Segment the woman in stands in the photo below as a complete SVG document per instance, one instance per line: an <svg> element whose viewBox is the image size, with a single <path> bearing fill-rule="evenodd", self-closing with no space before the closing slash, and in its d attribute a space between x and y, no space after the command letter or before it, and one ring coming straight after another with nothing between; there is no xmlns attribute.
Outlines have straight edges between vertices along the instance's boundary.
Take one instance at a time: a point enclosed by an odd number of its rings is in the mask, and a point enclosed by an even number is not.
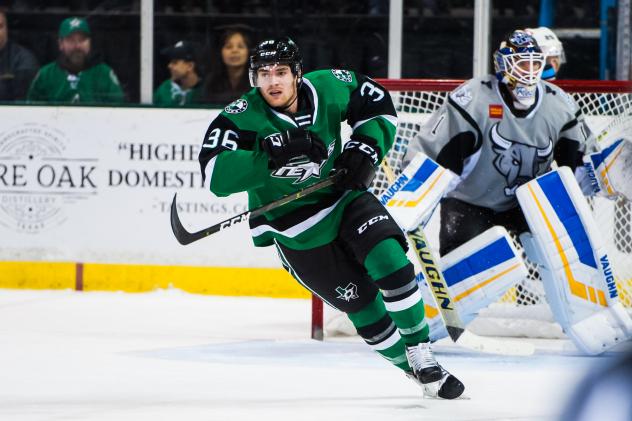
<svg viewBox="0 0 632 421"><path fill-rule="evenodd" d="M219 45L221 46L213 60L211 71L204 82L205 102L212 104L223 105L229 103L238 98L251 88L248 75L248 63L249 53L252 46L251 38L248 32L245 28L235 26L227 28L221 35Z"/></svg>

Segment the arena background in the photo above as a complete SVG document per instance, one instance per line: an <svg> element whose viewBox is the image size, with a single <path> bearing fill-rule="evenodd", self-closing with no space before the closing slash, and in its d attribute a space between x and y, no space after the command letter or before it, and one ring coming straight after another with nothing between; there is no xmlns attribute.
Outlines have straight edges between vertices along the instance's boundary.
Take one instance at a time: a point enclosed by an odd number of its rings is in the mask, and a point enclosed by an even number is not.
<svg viewBox="0 0 632 421"><path fill-rule="evenodd" d="M220 200L200 191L195 153L205 129L222 104L195 109L162 109L151 107L146 98L168 76L165 58L158 52L182 38L196 43L203 68L208 68L219 33L231 24L249 28L255 40L285 34L295 39L303 51L305 71L333 67L359 71L373 77L460 79L473 77L475 61L490 69L489 55L509 30L546 24L561 32L568 60L559 77L566 79L612 79L630 72L617 61L621 33L629 30L629 21L621 26L622 7L629 11L629 1L613 2L575 1L393 1L343 2L321 1L133 1L111 0L55 1L13 0L0 3L7 11L11 39L32 50L42 65L56 58L58 22L69 16L86 17L92 27L94 48L100 51L119 77L129 103L122 107L37 106L15 103L1 105L0 146L4 176L0 194L0 287L143 291L171 286L198 293L303 297L309 296L281 270L272 250L252 248L246 227L239 227L186 248L177 245L169 230L167 205L177 190L187 207L182 213L190 227L202 227L245 210L245 199L240 196ZM478 60L475 31L489 53ZM488 16L489 23L481 23L480 16Z"/></svg>

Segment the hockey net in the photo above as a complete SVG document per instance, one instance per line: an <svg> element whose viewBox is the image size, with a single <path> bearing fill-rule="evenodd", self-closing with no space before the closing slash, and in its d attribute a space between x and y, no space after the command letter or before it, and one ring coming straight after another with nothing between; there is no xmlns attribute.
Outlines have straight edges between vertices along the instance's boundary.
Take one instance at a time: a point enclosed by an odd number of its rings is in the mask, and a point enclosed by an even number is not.
<svg viewBox="0 0 632 421"><path fill-rule="evenodd" d="M530 275L506 293L500 301L481 311L469 327L474 333L496 336L517 336L547 338L563 338L564 334L553 318L545 298L543 286L535 266L526 260ZM572 95L586 118L587 123L597 138L600 147L606 146L624 131L632 136L632 82L606 81L558 81L557 85ZM441 106L449 93L464 81L458 80L379 80L390 92L398 114L399 121L394 145L385 160L397 175L401 170L401 160L407 149L408 144L414 137L430 114ZM602 198L596 198L590 202L593 213L607 241L607 245L622 303L632 314L632 205L623 198L615 201ZM349 322L341 322L340 314L327 308L323 311L325 335L353 334L353 329ZM438 242L439 212L435 212L426 228L428 239L438 256ZM313 319L312 334L318 338L321 319L319 312L320 302L316 298L313 303ZM386 188L388 183L384 174L379 171L373 186L374 193L378 194Z"/></svg>

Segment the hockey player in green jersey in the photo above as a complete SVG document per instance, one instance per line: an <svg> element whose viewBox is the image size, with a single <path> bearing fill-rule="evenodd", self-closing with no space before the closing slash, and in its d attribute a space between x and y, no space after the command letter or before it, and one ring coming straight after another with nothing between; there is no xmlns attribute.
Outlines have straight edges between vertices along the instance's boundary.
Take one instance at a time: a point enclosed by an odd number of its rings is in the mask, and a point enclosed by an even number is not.
<svg viewBox="0 0 632 421"><path fill-rule="evenodd" d="M426 395L450 399L460 396L464 389L463 384L437 363L430 348L429 329L424 317L424 307L413 268L405 253L407 246L404 234L377 199L367 191L380 161L393 143L397 117L388 92L368 77L345 70L320 70L303 75L301 55L296 44L288 38L260 42L250 59L250 78L253 89L229 105L210 125L204 138L199 158L207 189L221 197L246 190L251 208L265 204L327 177L333 171L344 171L335 186L323 189L250 220L251 233L256 246L275 245L283 265L295 279L330 305L346 313L363 339L375 350L422 386ZM341 124L344 120L354 129L350 139L341 139Z"/></svg>

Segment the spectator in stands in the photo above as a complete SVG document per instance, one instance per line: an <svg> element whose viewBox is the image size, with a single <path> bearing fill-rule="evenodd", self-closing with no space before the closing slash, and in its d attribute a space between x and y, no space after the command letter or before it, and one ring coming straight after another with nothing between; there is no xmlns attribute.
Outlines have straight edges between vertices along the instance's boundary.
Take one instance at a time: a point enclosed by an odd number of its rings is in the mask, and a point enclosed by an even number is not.
<svg viewBox="0 0 632 421"><path fill-rule="evenodd" d="M192 44L186 41L178 41L176 44L163 50L162 53L169 59L168 68L171 75L170 79L165 80L155 91L153 101L154 105L169 106L180 106L191 104L199 103L202 95L202 83L198 71L195 58L195 50Z"/></svg>
<svg viewBox="0 0 632 421"><path fill-rule="evenodd" d="M8 20L5 10L0 9L0 101L8 101L21 100L25 99L28 88L31 82L38 70L39 65L35 57L30 51L18 44L10 40L8 34Z"/></svg>
<svg viewBox="0 0 632 421"><path fill-rule="evenodd" d="M120 103L124 101L124 95L117 76L111 68L103 62L100 56L92 52L91 39L91 30L86 20L78 17L71 17L64 20L59 27L58 40L60 54L57 60L44 66L39 72L31 85L28 94L28 100L32 102L44 101L76 104L81 103Z"/></svg>
<svg viewBox="0 0 632 421"><path fill-rule="evenodd" d="M251 38L248 32L245 28L236 26L227 28L220 37L220 42L221 48L212 63L212 70L204 82L205 102L224 105L238 98L251 88L248 73L248 63L249 53L252 46Z"/></svg>

